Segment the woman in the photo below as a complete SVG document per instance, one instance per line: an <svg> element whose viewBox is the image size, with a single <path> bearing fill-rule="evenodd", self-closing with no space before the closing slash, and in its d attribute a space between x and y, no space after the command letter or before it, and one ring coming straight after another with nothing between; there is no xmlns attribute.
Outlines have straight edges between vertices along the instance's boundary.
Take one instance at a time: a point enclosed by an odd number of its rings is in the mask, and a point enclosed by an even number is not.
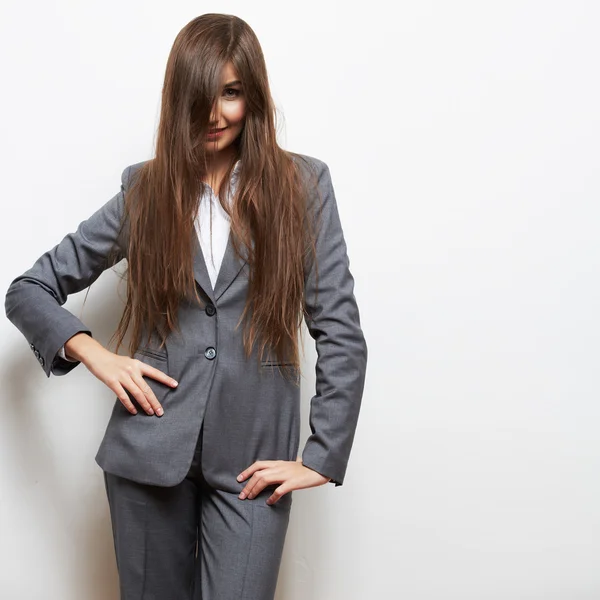
<svg viewBox="0 0 600 600"><path fill-rule="evenodd" d="M283 150L276 144L275 113L262 51L253 30L242 20L232 15L205 14L189 22L176 37L167 64L155 158L129 166L122 172L121 191L11 283L6 296L6 314L27 339L47 376L67 374L81 362L117 396L96 460L103 470L113 529L122 598L268 600L274 596L294 490L343 482L359 414L365 376L367 352L329 169L320 159ZM130 329L129 356L114 354L96 341L87 326L62 306L69 295L84 289L123 258L127 258L127 300L116 334L118 350ZM309 439L298 457L300 422L300 328L303 318L317 346L316 393L311 400Z"/></svg>

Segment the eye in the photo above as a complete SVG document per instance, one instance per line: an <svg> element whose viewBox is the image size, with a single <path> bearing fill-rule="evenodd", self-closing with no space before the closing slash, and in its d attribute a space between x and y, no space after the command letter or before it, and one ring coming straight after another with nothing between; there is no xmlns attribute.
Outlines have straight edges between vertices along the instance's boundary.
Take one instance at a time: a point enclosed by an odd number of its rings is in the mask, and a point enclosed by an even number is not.
<svg viewBox="0 0 600 600"><path fill-rule="evenodd" d="M241 91L237 89L233 88L226 88L224 91L225 96L230 98L234 98L240 95L241 93ZM233 92L233 95L228 95L228 92Z"/></svg>

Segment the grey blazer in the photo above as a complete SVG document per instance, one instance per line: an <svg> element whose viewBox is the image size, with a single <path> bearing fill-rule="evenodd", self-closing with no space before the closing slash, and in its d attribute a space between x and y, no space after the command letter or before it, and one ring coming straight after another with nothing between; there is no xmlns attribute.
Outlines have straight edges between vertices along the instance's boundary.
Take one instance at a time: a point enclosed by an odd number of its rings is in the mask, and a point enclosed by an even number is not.
<svg viewBox="0 0 600 600"><path fill-rule="evenodd" d="M183 480L190 468L200 428L203 422L203 473L209 485L239 494L246 482L237 482L236 476L256 460L297 460L300 429L300 388L282 375L272 357L259 364L255 354L246 359L239 330L234 329L244 307L248 285L247 253L236 258L230 236L216 284L213 291L198 240L194 235L194 274L199 294L207 306L181 302L179 315L182 334L172 333L161 350L157 339L139 348L133 356L167 373L180 383L175 389L146 377L166 413L161 417L149 416L142 409L132 416L117 398L95 459L102 469L147 485L174 486ZM354 283L328 165L312 156L294 155L307 176L313 171L323 198L321 227L318 233L319 294L315 302L315 274L312 268L307 272L305 298L308 331L317 344L316 392L311 400L309 418L311 432L302 451L302 464L330 478L336 486L342 485L356 429L366 374L367 350L354 293ZM80 320L63 306L69 295L87 288L106 270L127 256L127 228L119 233L124 207L124 196L141 162L127 167L121 175L121 190L53 248L41 255L30 268L11 282L5 297L6 315L25 337L46 375L65 375L80 363L62 360L57 351L77 332L93 333ZM120 252L115 262L108 263L106 256L116 242Z"/></svg>

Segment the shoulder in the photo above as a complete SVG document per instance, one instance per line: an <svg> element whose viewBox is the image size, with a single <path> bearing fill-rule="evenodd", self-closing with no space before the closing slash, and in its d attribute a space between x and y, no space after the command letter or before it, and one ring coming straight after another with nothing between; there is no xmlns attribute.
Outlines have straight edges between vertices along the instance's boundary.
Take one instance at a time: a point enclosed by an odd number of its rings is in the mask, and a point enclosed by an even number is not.
<svg viewBox="0 0 600 600"><path fill-rule="evenodd" d="M149 160L145 160L129 165L122 170L121 179L122 185L124 189L128 188L132 180L141 167L151 161Z"/></svg>
<svg viewBox="0 0 600 600"><path fill-rule="evenodd" d="M329 174L329 168L325 161L317 157L305 154L288 151L288 154L301 169L310 176L311 175L317 178L318 181L322 180L323 176Z"/></svg>
<svg viewBox="0 0 600 600"><path fill-rule="evenodd" d="M331 176L328 164L322 159L309 155L299 153L287 152L298 166L307 189L308 193L308 203L312 210L316 210L319 215L322 212L328 212L337 205Z"/></svg>
<svg viewBox="0 0 600 600"><path fill-rule="evenodd" d="M322 168L327 166L325 161L314 156L309 155L290 151L288 153L295 161L299 163L303 163L315 167Z"/></svg>

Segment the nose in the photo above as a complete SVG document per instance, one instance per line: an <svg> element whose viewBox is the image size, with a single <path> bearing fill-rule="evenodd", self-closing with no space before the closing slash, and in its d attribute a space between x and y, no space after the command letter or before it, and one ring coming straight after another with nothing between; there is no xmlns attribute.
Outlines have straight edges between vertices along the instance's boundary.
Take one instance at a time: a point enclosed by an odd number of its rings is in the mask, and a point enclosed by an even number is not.
<svg viewBox="0 0 600 600"><path fill-rule="evenodd" d="M214 106L213 107L210 116L210 128L217 128L220 118L220 114L217 113Z"/></svg>

